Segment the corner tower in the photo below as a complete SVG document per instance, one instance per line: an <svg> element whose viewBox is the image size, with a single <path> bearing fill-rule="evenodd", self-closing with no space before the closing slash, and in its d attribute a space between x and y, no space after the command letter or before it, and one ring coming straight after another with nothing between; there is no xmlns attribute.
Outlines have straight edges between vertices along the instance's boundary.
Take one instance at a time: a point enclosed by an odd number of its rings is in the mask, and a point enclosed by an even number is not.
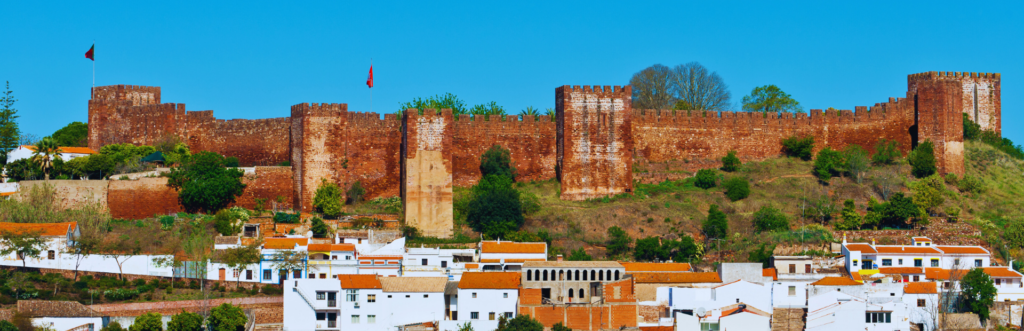
<svg viewBox="0 0 1024 331"><path fill-rule="evenodd" d="M583 200L632 192L632 161L633 139L631 117L631 87L592 86L564 86L556 88L557 144L557 174L561 182L561 200Z"/></svg>

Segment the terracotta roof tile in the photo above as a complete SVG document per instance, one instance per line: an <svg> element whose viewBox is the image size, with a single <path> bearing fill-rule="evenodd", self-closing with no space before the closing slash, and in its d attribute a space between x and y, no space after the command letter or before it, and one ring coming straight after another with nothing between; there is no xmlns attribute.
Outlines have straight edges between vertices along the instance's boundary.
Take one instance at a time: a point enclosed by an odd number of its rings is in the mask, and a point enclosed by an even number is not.
<svg viewBox="0 0 1024 331"><path fill-rule="evenodd" d="M932 282L912 282L908 283L904 286L904 293L913 294L938 294L936 283Z"/></svg>
<svg viewBox="0 0 1024 331"><path fill-rule="evenodd" d="M338 277L342 289L381 289L383 284L378 280L377 275L367 275L345 274L339 274Z"/></svg>
<svg viewBox="0 0 1024 331"><path fill-rule="evenodd" d="M309 244L307 250L310 252L324 252L347 251L355 251L355 244Z"/></svg>
<svg viewBox="0 0 1024 331"><path fill-rule="evenodd" d="M527 243L509 242L483 241L481 248L481 253L537 253L542 254L546 253L547 243Z"/></svg>
<svg viewBox="0 0 1024 331"><path fill-rule="evenodd" d="M30 316L41 317L101 317L103 315L84 305L78 302L72 301L25 300L19 300L17 303L17 310L24 313L29 313Z"/></svg>
<svg viewBox="0 0 1024 331"><path fill-rule="evenodd" d="M306 246L308 243L308 238L266 238L264 244L264 249L294 249L296 244L300 246Z"/></svg>
<svg viewBox="0 0 1024 331"><path fill-rule="evenodd" d="M478 262L483 263L499 263L503 260L507 263L524 263L530 261L547 261L544 259L482 259Z"/></svg>
<svg viewBox="0 0 1024 331"><path fill-rule="evenodd" d="M774 268L765 268L767 269L763 269L762 274L764 277L772 277L772 279L777 281L778 279L777 270Z"/></svg>
<svg viewBox="0 0 1024 331"><path fill-rule="evenodd" d="M824 286L858 286L862 285L861 283L849 278L845 277L825 277L809 285Z"/></svg>
<svg viewBox="0 0 1024 331"><path fill-rule="evenodd" d="M986 267L981 269L983 269L985 273L992 277L1007 278L1022 278L1021 274L1007 267Z"/></svg>
<svg viewBox="0 0 1024 331"><path fill-rule="evenodd" d="M633 273L632 276L636 283L720 283L722 282L719 276L716 272L696 272L674 273L646 272L640 272L638 273Z"/></svg>
<svg viewBox="0 0 1024 331"><path fill-rule="evenodd" d="M521 272L467 272L462 275L459 285L459 289L517 289L521 284Z"/></svg>
<svg viewBox="0 0 1024 331"><path fill-rule="evenodd" d="M923 268L919 267L878 267L879 273L886 274L925 274Z"/></svg>
<svg viewBox="0 0 1024 331"><path fill-rule="evenodd" d="M467 263L463 266L467 269L472 269L474 270L479 268L479 264L475 263Z"/></svg>
<svg viewBox="0 0 1024 331"><path fill-rule="evenodd" d="M637 272L682 272L689 271L692 269L689 263L649 263L627 262L619 262L625 269L626 273Z"/></svg>
<svg viewBox="0 0 1024 331"><path fill-rule="evenodd" d="M940 250L947 254L971 254L990 255L990 253L982 247L978 246L935 246Z"/></svg>
<svg viewBox="0 0 1024 331"><path fill-rule="evenodd" d="M877 252L871 245L867 244L860 243L856 243L854 244L847 244L846 247L849 251L857 251L871 253L875 253Z"/></svg>
<svg viewBox="0 0 1024 331"><path fill-rule="evenodd" d="M916 242L929 242L933 241L929 238L927 237L913 237L912 239Z"/></svg>
<svg viewBox="0 0 1024 331"><path fill-rule="evenodd" d="M533 267L567 268L621 268L622 265L614 261L526 261L523 266L524 268Z"/></svg>
<svg viewBox="0 0 1024 331"><path fill-rule="evenodd" d="M379 281L384 292L405 292L428 293L443 293L448 282L448 277L381 277Z"/></svg>
<svg viewBox="0 0 1024 331"><path fill-rule="evenodd" d="M860 283L864 282L863 281L862 276L861 277L860 273L851 273L851 275L850 279L851 279Z"/></svg>
<svg viewBox="0 0 1024 331"><path fill-rule="evenodd" d="M952 278L953 271L949 269L937 268L925 268L926 279L939 280L948 280ZM960 278L968 272L967 270L957 270L956 274L958 274L956 278Z"/></svg>
<svg viewBox="0 0 1024 331"><path fill-rule="evenodd" d="M357 257L357 260L402 260L403 258L402 256L398 255L362 255Z"/></svg>
<svg viewBox="0 0 1024 331"><path fill-rule="evenodd" d="M877 253L884 254L942 254L942 252L938 250L933 247L915 246L875 246Z"/></svg>
<svg viewBox="0 0 1024 331"><path fill-rule="evenodd" d="M96 154L99 153L87 147L58 147L61 153L80 154ZM27 145L20 146L23 147L31 151L35 152L35 146Z"/></svg>
<svg viewBox="0 0 1024 331"><path fill-rule="evenodd" d="M0 223L0 232L9 232L17 234L38 232L42 236L66 236L70 230L76 226L76 222L56 223L5 223Z"/></svg>

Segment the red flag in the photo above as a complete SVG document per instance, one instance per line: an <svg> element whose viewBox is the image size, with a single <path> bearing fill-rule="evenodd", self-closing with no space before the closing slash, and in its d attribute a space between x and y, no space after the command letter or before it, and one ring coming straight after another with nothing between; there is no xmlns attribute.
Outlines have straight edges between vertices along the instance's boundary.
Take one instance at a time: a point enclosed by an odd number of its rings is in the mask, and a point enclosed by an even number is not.
<svg viewBox="0 0 1024 331"><path fill-rule="evenodd" d="M373 86L373 74L372 65L371 65L366 83L369 88L372 88Z"/></svg>
<svg viewBox="0 0 1024 331"><path fill-rule="evenodd" d="M85 53L85 57L89 59L94 61L94 45Z"/></svg>

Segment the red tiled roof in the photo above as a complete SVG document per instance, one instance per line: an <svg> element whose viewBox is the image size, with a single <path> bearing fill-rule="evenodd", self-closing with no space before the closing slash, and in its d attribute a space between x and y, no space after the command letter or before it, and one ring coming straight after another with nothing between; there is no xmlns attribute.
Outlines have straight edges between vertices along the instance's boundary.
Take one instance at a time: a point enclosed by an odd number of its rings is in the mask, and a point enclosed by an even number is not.
<svg viewBox="0 0 1024 331"><path fill-rule="evenodd" d="M619 262L625 268L625 272L629 273L632 272L682 272L691 270L690 264L686 263L650 263L628 262Z"/></svg>
<svg viewBox="0 0 1024 331"><path fill-rule="evenodd" d="M978 246L935 246L940 250L947 254L972 254L989 255L990 253L982 247Z"/></svg>
<svg viewBox="0 0 1024 331"><path fill-rule="evenodd" d="M824 286L857 286L862 285L861 283L849 278L843 277L825 277L809 285Z"/></svg>
<svg viewBox="0 0 1024 331"><path fill-rule="evenodd" d="M932 282L912 282L908 283L904 286L904 293L913 294L938 294L936 283Z"/></svg>
<svg viewBox="0 0 1024 331"><path fill-rule="evenodd" d="M926 279L939 280L948 280L952 278L953 271L949 269L937 268L925 268ZM956 278L960 278L968 272L967 270L957 270L956 274L958 274Z"/></svg>
<svg viewBox="0 0 1024 331"><path fill-rule="evenodd" d="M924 274L923 268L919 267L880 267L878 269L880 273L885 274Z"/></svg>
<svg viewBox="0 0 1024 331"><path fill-rule="evenodd" d="M355 244L309 244L307 250L310 252L323 252L346 251L355 251Z"/></svg>
<svg viewBox="0 0 1024 331"><path fill-rule="evenodd" d="M912 239L916 242L928 242L933 241L929 238L925 237L913 237Z"/></svg>
<svg viewBox="0 0 1024 331"><path fill-rule="evenodd" d="M479 264L475 263L467 263L463 266L467 269L477 269L479 268Z"/></svg>
<svg viewBox="0 0 1024 331"><path fill-rule="evenodd" d="M652 272L640 272L638 273L633 273L632 276L636 283L721 283L721 280L719 276L716 272L688 272L674 273Z"/></svg>
<svg viewBox="0 0 1024 331"><path fill-rule="evenodd" d="M377 279L377 275L367 275L345 274L339 274L338 277L342 289L382 289L382 283Z"/></svg>
<svg viewBox="0 0 1024 331"><path fill-rule="evenodd" d="M849 251L858 251L862 252L875 253L877 252L872 246L868 244L857 243L855 244L847 244L846 247Z"/></svg>
<svg viewBox="0 0 1024 331"><path fill-rule="evenodd" d="M460 289L516 289L520 286L521 276L521 272L467 272L462 275L458 285Z"/></svg>
<svg viewBox="0 0 1024 331"><path fill-rule="evenodd" d="M504 259L505 264L506 263L524 263L528 261L547 261L544 259ZM482 259L478 262L483 263L501 263L502 259Z"/></svg>
<svg viewBox="0 0 1024 331"><path fill-rule="evenodd" d="M38 233L42 236L66 236L68 232L76 226L76 222L56 223L10 223L4 222L0 224L0 233L5 232L10 232L14 234L33 233Z"/></svg>
<svg viewBox="0 0 1024 331"><path fill-rule="evenodd" d="M97 154L97 152L87 147L58 147L60 152L60 153L79 154ZM29 145L21 145L28 150L35 152L35 146Z"/></svg>
<svg viewBox="0 0 1024 331"><path fill-rule="evenodd" d="M933 247L919 246L875 246L877 253L884 254L941 254L942 252L938 250Z"/></svg>
<svg viewBox="0 0 1024 331"><path fill-rule="evenodd" d="M306 246L308 243L308 238L266 238L264 245L264 249L293 249L297 243L300 246Z"/></svg>
<svg viewBox="0 0 1024 331"><path fill-rule="evenodd" d="M777 270L774 268L766 268L765 270L764 268L762 273L764 277L772 277L773 280L778 280Z"/></svg>
<svg viewBox="0 0 1024 331"><path fill-rule="evenodd" d="M1021 274L1007 267L986 267L981 269L983 269L985 273L992 277L1007 278L1022 278Z"/></svg>
<svg viewBox="0 0 1024 331"><path fill-rule="evenodd" d="M483 241L481 248L481 253L539 253L541 254L546 253L546 243L527 243L509 242Z"/></svg>

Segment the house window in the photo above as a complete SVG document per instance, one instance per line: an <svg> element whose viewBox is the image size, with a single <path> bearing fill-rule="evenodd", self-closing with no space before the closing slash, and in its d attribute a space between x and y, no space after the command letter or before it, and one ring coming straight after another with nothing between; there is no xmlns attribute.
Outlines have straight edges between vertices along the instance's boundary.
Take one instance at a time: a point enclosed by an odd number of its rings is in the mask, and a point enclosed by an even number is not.
<svg viewBox="0 0 1024 331"><path fill-rule="evenodd" d="M805 266L804 271L806 273L811 273L811 266L812 265L808 264L803 265Z"/></svg>
<svg viewBox="0 0 1024 331"><path fill-rule="evenodd" d="M316 299L319 300L325 300L326 296L326 292L323 292L320 291L316 292Z"/></svg>
<svg viewBox="0 0 1024 331"><path fill-rule="evenodd" d="M856 267L857 265L858 267L858 260L852 260L852 265Z"/></svg>
<svg viewBox="0 0 1024 331"><path fill-rule="evenodd" d="M428 298L428 294L424 294L423 297L424 298Z"/></svg>
<svg viewBox="0 0 1024 331"><path fill-rule="evenodd" d="M891 312L866 312L866 323L891 323Z"/></svg>
<svg viewBox="0 0 1024 331"><path fill-rule="evenodd" d="M931 259L931 267L939 267L939 259Z"/></svg>
<svg viewBox="0 0 1024 331"><path fill-rule="evenodd" d="M495 320L495 315L497 315L493 312L490 312L489 315L489 320Z"/></svg>
<svg viewBox="0 0 1024 331"><path fill-rule="evenodd" d="M982 260L980 259L976 259L975 261L975 265L973 266L978 267L982 267Z"/></svg>
<svg viewBox="0 0 1024 331"><path fill-rule="evenodd" d="M345 258L345 260L351 260L351 256L346 255Z"/></svg>
<svg viewBox="0 0 1024 331"><path fill-rule="evenodd" d="M954 266L958 266L960 263L960 259L958 258L956 259L954 259Z"/></svg>
<svg viewBox="0 0 1024 331"><path fill-rule="evenodd" d="M508 298L508 293L503 293L503 298Z"/></svg>
<svg viewBox="0 0 1024 331"><path fill-rule="evenodd" d="M263 272L263 278L266 279L271 279L272 277L272 270L268 269L265 269Z"/></svg>
<svg viewBox="0 0 1024 331"><path fill-rule="evenodd" d="M796 268L795 264L789 264L789 273L796 273Z"/></svg>
<svg viewBox="0 0 1024 331"><path fill-rule="evenodd" d="M240 270L238 269L233 269L233 278L238 278L240 273Z"/></svg>
<svg viewBox="0 0 1024 331"><path fill-rule="evenodd" d="M428 265L428 259L421 259L421 265L425 266Z"/></svg>
<svg viewBox="0 0 1024 331"><path fill-rule="evenodd" d="M526 272L527 280L528 281L532 281L533 276L532 278L533 273L529 271Z"/></svg>
<svg viewBox="0 0 1024 331"><path fill-rule="evenodd" d="M367 323L370 324L374 324L375 322L375 315L368 315L367 318Z"/></svg>
<svg viewBox="0 0 1024 331"><path fill-rule="evenodd" d="M293 271L293 278L299 279L300 277L301 279L301 269L297 269Z"/></svg>
<svg viewBox="0 0 1024 331"><path fill-rule="evenodd" d="M346 290L346 301L349 302L355 302L357 297L357 290L353 289L348 289L350 290Z"/></svg>
<svg viewBox="0 0 1024 331"><path fill-rule="evenodd" d="M885 266L892 266L892 259L882 259L882 265Z"/></svg>
<svg viewBox="0 0 1024 331"><path fill-rule="evenodd" d="M392 298L392 295L388 295L387 298Z"/></svg>
<svg viewBox="0 0 1024 331"><path fill-rule="evenodd" d="M54 260L55 258L55 251L51 250L49 250L47 254L49 260Z"/></svg>
<svg viewBox="0 0 1024 331"><path fill-rule="evenodd" d="M475 320L479 319L479 312L471 312L470 314L470 318L471 320Z"/></svg>
<svg viewBox="0 0 1024 331"><path fill-rule="evenodd" d="M441 261L441 267L443 268L447 268L447 261Z"/></svg>
<svg viewBox="0 0 1024 331"><path fill-rule="evenodd" d="M360 319L359 316L360 315L351 315L351 323L354 324L358 324Z"/></svg>
<svg viewBox="0 0 1024 331"><path fill-rule="evenodd" d="M326 313L322 312L317 312L316 315L316 320L321 321L326 320Z"/></svg>
<svg viewBox="0 0 1024 331"><path fill-rule="evenodd" d="M368 295L367 296L367 302L370 303L374 303L376 298L375 294L370 294Z"/></svg>
<svg viewBox="0 0 1024 331"><path fill-rule="evenodd" d="M410 298L410 295L405 295L406 298Z"/></svg>
<svg viewBox="0 0 1024 331"><path fill-rule="evenodd" d="M322 279L326 279L326 273L322 273L318 274L321 276L318 278Z"/></svg>
<svg viewBox="0 0 1024 331"><path fill-rule="evenodd" d="M898 259L898 265L903 265L903 259Z"/></svg>
<svg viewBox="0 0 1024 331"><path fill-rule="evenodd" d="M253 278L253 274L252 270L246 270L246 279L248 280L252 280Z"/></svg>
<svg viewBox="0 0 1024 331"><path fill-rule="evenodd" d="M332 260L337 260L337 255L332 255Z"/></svg>
<svg viewBox="0 0 1024 331"><path fill-rule="evenodd" d="M1001 285L1001 279L995 279L995 285Z"/></svg>
<svg viewBox="0 0 1024 331"><path fill-rule="evenodd" d="M788 295L791 296L795 296L796 294L796 287L794 286L788 286Z"/></svg>
<svg viewBox="0 0 1024 331"><path fill-rule="evenodd" d="M504 314L505 318L509 319L513 318L513 312L505 312Z"/></svg>
<svg viewBox="0 0 1024 331"><path fill-rule="evenodd" d="M917 267L922 267L923 265L923 260L921 259L914 259L914 266Z"/></svg>
<svg viewBox="0 0 1024 331"><path fill-rule="evenodd" d="M925 299L917 299L917 307L925 307L926 304Z"/></svg>
<svg viewBox="0 0 1024 331"><path fill-rule="evenodd" d="M472 298L477 298L477 293L475 292L472 293Z"/></svg>
<svg viewBox="0 0 1024 331"><path fill-rule="evenodd" d="M915 275L914 277L913 275L913 280L914 282L918 282L919 280L919 276Z"/></svg>

